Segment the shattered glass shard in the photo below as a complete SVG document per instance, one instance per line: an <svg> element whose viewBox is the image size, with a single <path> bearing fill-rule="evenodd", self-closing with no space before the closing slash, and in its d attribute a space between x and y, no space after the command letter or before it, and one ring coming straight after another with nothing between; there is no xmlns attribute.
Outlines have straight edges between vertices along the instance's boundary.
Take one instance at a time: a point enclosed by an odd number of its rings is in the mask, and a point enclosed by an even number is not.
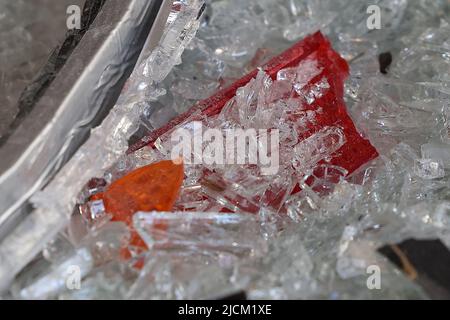
<svg viewBox="0 0 450 320"><path fill-rule="evenodd" d="M204 212L151 212L147 213L143 212L139 212L133 216L135 230L136 229L149 248L156 250L178 250L198 252L207 252L212 253L226 252L237 256L244 255L254 254L264 249L264 242L259 236L259 225L254 215Z"/></svg>
<svg viewBox="0 0 450 320"><path fill-rule="evenodd" d="M335 127L326 127L301 142L294 148L294 155L293 164L296 169L302 172L313 167L321 160L331 156L345 144L346 140L342 129Z"/></svg>
<svg viewBox="0 0 450 320"><path fill-rule="evenodd" d="M414 172L420 177L424 179L432 179L441 178L445 176L445 173L442 162L440 160L426 159L416 159L414 163Z"/></svg>

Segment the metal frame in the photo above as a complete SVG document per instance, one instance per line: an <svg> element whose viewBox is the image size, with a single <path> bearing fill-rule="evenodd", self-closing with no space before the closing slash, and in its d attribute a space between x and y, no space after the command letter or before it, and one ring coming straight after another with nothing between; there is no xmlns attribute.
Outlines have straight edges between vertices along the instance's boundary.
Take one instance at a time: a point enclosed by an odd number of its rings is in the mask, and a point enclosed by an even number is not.
<svg viewBox="0 0 450 320"><path fill-rule="evenodd" d="M0 149L0 240L31 211L27 201L31 195L45 186L87 138L92 127L100 123L117 100L122 88L137 62L145 43L157 44L170 11L171 1L161 0L107 0L93 23L43 96L30 113Z"/></svg>

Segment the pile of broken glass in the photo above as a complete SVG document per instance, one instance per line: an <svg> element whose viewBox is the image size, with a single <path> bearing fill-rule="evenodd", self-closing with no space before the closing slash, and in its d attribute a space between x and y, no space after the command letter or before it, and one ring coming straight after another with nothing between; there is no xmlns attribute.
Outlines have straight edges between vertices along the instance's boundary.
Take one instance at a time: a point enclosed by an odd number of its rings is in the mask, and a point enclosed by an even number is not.
<svg viewBox="0 0 450 320"><path fill-rule="evenodd" d="M16 278L10 292L16 298L52 298L69 299L102 298L153 299L218 298L244 290L249 299L317 298L334 299L363 298L427 298L426 292L414 282L414 272L403 273L377 251L380 247L410 238L439 239L450 248L450 18L449 3L444 0L346 1L318 0L233 0L207 1L175 1L162 41L126 85L128 93L113 111L115 122L106 120L98 131L106 136L106 146L91 139L74 159L89 159L66 171L92 174L83 189L78 191L76 208L66 226ZM181 133L195 137L191 148L183 149L180 159L173 159L174 134ZM243 155L237 143L226 144L226 133L237 132L234 142L242 138L250 153ZM37 206L59 196L45 191L35 199ZM102 177L82 165L103 167ZM380 57L392 57L392 64L380 67ZM251 149L257 149L260 162L251 160ZM372 277L374 270L380 272L380 278ZM204 139L198 147L195 138Z"/></svg>

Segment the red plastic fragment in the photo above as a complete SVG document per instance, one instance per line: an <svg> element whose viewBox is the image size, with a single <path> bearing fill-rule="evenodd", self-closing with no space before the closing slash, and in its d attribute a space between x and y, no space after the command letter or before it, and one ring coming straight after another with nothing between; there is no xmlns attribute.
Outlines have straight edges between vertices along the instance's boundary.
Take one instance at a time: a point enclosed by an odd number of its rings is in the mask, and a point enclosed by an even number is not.
<svg viewBox="0 0 450 320"><path fill-rule="evenodd" d="M356 129L354 124L347 112L343 98L344 82L349 74L349 67L346 61L333 50L330 43L319 31L305 38L278 56L273 58L261 68L274 80L278 72L282 69L295 66L308 57L315 57L319 66L324 69L321 73L310 81L305 89L317 83L325 77L331 88L321 97L316 99L312 104L305 107L310 110L316 110L321 107L324 112L317 114L316 123L309 126L299 139L303 140L326 126L338 126L342 128L346 137L346 143L335 155L330 162L347 170L349 174L367 162L377 157L378 153L368 140L363 138ZM184 122L194 114L199 112L206 116L212 116L218 114L229 100L235 96L237 89L246 85L251 79L256 77L258 69L254 70L228 87L219 91L211 97L198 102L186 112L173 119L164 126L152 132L130 148L127 153L131 153L147 145L154 146L155 141L162 135Z"/></svg>
<svg viewBox="0 0 450 320"><path fill-rule="evenodd" d="M153 145L156 140L162 135L182 123L193 114L199 111L208 116L219 113L226 103L235 96L237 89L245 85L253 78L257 75L258 69L256 69L235 82L228 87L221 90L212 96L197 103L187 111L168 122L166 125L152 132L140 141L130 147L127 153L131 153L147 145ZM273 78L275 78L278 71L284 68L291 67L296 65L310 54L317 50L321 44L328 43L321 33L317 31L314 35L310 36L299 42L283 53L271 60L261 68Z"/></svg>

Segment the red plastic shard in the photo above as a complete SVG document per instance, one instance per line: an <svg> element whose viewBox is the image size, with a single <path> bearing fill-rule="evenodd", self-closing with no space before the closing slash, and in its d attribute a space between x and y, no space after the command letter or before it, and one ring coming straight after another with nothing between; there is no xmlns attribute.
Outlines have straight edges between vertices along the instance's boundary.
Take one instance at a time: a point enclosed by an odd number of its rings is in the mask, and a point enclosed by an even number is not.
<svg viewBox="0 0 450 320"><path fill-rule="evenodd" d="M311 80L307 86L312 86L326 77L330 87L326 94L319 98L308 107L311 111L321 107L325 111L318 115L316 124L308 129L299 140L305 139L322 128L330 125L342 127L346 137L346 143L339 151L338 155L332 159L330 163L345 168L350 174L365 163L377 157L378 153L368 140L361 137L347 112L343 98L344 81L348 77L349 69L347 62L333 50L330 43L319 31L318 32L307 37L267 63L261 68L274 79L281 69L295 66L308 57L314 56L323 72ZM199 102L183 114L175 118L164 126L154 131L129 149L129 154L147 145L153 145L157 138L182 123L195 113L200 112L207 117L219 113L224 106L236 93L237 89L246 85L259 71L255 70L238 80L228 87L218 92L213 96Z"/></svg>
<svg viewBox="0 0 450 320"><path fill-rule="evenodd" d="M354 124L347 112L343 97L344 83L349 74L349 67L346 61L333 50L330 43L319 31L305 38L278 56L273 58L261 68L274 80L279 70L286 68L294 67L307 58L314 57L323 71L309 82L305 88L311 87L325 78L330 87L322 97L316 99L311 105L307 105L306 108L313 111L321 108L324 112L318 113L316 123L309 126L307 130L303 133L299 140L303 140L326 126L339 126L344 132L346 139L346 143L333 158L330 162L334 165L345 168L349 174L367 162L377 157L378 153L368 140L363 138L356 129ZM152 132L130 148L127 153L131 153L147 145L154 146L155 141L161 136L184 122L194 114L199 113L207 117L218 114L229 100L235 96L237 89L247 84L251 79L256 77L258 69L254 70L228 87L219 91L211 97L198 102L186 112L173 119L164 126Z"/></svg>
<svg viewBox="0 0 450 320"><path fill-rule="evenodd" d="M235 82L228 87L221 90L212 96L206 99L200 101L184 113L178 116L159 129L153 131L147 136L140 141L130 147L127 153L131 153L147 145L153 145L156 140L162 135L182 123L195 113L200 112L207 116L213 115L219 113L226 103L235 96L237 89L247 84L251 79L256 77L259 69L256 69ZM296 44L278 56L275 57L261 68L273 78L275 78L279 70L289 67L296 66L301 61L318 49L321 45L325 45L329 47L329 43L319 31Z"/></svg>

